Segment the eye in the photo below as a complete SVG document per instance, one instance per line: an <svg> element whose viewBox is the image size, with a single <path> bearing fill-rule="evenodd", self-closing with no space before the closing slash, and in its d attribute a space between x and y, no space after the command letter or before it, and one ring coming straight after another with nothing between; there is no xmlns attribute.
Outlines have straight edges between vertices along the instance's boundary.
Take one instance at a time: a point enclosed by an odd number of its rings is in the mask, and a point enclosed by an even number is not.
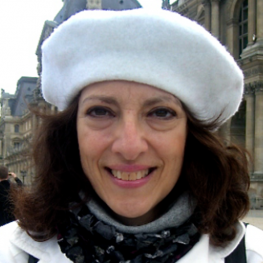
<svg viewBox="0 0 263 263"><path fill-rule="evenodd" d="M98 118L109 117L113 117L114 115L109 109L102 107L94 107L92 108L87 111L87 115L91 116L92 117Z"/></svg>
<svg viewBox="0 0 263 263"><path fill-rule="evenodd" d="M165 108L160 108L156 109L150 112L149 115L151 117L155 117L161 119L170 119L176 116L176 113L172 110Z"/></svg>

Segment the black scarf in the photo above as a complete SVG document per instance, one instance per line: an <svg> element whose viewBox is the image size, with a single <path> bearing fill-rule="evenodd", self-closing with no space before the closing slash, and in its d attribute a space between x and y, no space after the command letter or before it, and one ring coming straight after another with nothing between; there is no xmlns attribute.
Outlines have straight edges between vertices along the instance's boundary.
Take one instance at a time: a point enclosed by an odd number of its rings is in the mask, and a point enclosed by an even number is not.
<svg viewBox="0 0 263 263"><path fill-rule="evenodd" d="M174 263L182 257L198 242L200 235L192 222L191 218L178 227L174 227L155 233L146 233L134 234L122 233L113 226L105 223L97 219L90 211L86 205L78 206L78 204L71 204L71 207L78 207L70 210L66 216L67 222L59 227L58 242L62 252L71 260L75 263L107 263L111 262L126 263L144 263L148 262L155 263Z"/></svg>

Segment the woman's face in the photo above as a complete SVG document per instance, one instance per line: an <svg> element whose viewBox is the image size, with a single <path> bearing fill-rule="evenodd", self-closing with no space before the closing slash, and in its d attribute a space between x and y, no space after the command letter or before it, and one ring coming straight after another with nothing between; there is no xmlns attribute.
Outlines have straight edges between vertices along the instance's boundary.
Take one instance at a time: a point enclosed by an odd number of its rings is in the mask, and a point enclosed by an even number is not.
<svg viewBox="0 0 263 263"><path fill-rule="evenodd" d="M150 86L134 82L120 81L107 81L89 85L82 91L79 101L77 120L77 131L81 162L84 171L97 194L117 216L122 222L130 225L147 223L158 217L157 204L168 195L178 181L182 167L187 130L187 120L186 115L179 100L169 93Z"/></svg>

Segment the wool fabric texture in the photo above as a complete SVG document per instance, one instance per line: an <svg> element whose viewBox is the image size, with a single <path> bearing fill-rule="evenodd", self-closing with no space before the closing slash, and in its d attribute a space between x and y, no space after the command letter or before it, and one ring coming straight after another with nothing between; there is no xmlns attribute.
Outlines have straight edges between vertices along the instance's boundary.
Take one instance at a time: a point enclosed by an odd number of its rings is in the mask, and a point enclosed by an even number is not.
<svg viewBox="0 0 263 263"><path fill-rule="evenodd" d="M192 216L194 207L190 202L191 198L188 193L184 193L175 200L168 211L159 218L152 222L145 225L137 226L126 226L117 221L108 214L102 202L97 199L93 199L86 204L80 206L78 201L69 205L71 208L65 217L67 220L63 224L58 226L58 243L62 252L75 263L91 262L98 263L120 262L118 263L174 263L186 254L199 240L200 234L195 226ZM182 211L180 215L178 211Z"/></svg>
<svg viewBox="0 0 263 263"><path fill-rule="evenodd" d="M235 114L242 99L243 89L243 74L234 59L220 42L201 26L194 22L176 13L165 10L142 9L119 11L85 10L73 16L57 28L45 42L42 47L42 87L43 95L46 101L57 106L59 110L64 110L75 96L85 87L92 83L111 80L124 80L142 83L158 88L173 94L183 102L198 119L205 121L210 121L220 116L218 121L222 123Z"/></svg>

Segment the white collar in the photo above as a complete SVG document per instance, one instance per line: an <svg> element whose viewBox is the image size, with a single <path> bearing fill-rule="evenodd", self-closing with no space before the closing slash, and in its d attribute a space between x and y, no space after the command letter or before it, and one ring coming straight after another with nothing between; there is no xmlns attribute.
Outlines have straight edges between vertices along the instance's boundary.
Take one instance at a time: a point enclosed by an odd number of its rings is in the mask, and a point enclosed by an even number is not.
<svg viewBox="0 0 263 263"><path fill-rule="evenodd" d="M227 246L223 247L210 246L210 254L215 256L214 257L216 258L221 257L219 258L224 258L231 254L235 249L238 245L244 236L246 232L246 228L244 224L240 221L236 223L235 227L236 231L236 235L234 239L232 241L231 240Z"/></svg>
<svg viewBox="0 0 263 263"><path fill-rule="evenodd" d="M34 241L31 237L14 222L13 224L16 224L13 234L10 239L10 242L18 248L35 257L40 259L39 263L68 263L72 262L61 253L60 248L55 237L43 242L38 242ZM202 235L200 240L187 254L187 255L179 260L178 263L185 263L189 262L193 263L202 262L204 263L209 262L213 262L217 259L222 259L226 257L233 252L243 237L245 233L246 229L243 223L239 222L236 225L236 229L237 233L235 238L224 248L220 247L216 247L209 244L209 239L208 235ZM202 256L203 260L201 262L200 260ZM199 252L202 251L202 253Z"/></svg>
<svg viewBox="0 0 263 263"><path fill-rule="evenodd" d="M14 230L13 234L10 239L10 242L18 248L27 253L33 256L38 259L39 259L39 263L73 263L67 258L66 258L64 254L62 254L59 246L57 242L57 238L55 237L54 237L46 241L40 242L38 242L34 240L28 235L26 231L22 230L17 224L17 226Z"/></svg>

